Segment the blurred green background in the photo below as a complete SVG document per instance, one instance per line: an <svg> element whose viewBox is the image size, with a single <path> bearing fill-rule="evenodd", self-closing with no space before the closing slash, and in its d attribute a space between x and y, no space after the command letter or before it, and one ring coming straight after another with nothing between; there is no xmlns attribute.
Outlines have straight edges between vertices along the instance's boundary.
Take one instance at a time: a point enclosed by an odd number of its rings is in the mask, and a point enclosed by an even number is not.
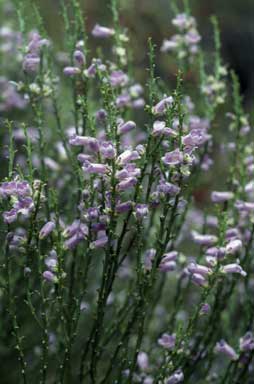
<svg viewBox="0 0 254 384"><path fill-rule="evenodd" d="M197 19L199 29L203 37L203 44L209 50L212 43L212 31L209 18L212 14L216 14L220 24L223 47L223 56L225 60L237 73L240 79L242 91L245 95L245 99L250 107L254 94L254 0L190 0L190 4L194 15ZM140 67L140 71L143 71L146 61L146 51L147 39L150 35L159 48L163 39L172 35L175 31L171 24L172 14L170 0L120 0L122 24L128 28L132 37L131 44L134 54L136 64ZM62 37L62 26L59 16L60 2L57 0L33 0L39 5L49 34L61 47ZM87 19L87 27L89 32L96 22L103 24L109 25L111 16L109 8L110 0L81 0ZM159 69L165 77L169 74L170 70L168 60L159 62ZM182 1L178 0L179 8L182 8Z"/></svg>

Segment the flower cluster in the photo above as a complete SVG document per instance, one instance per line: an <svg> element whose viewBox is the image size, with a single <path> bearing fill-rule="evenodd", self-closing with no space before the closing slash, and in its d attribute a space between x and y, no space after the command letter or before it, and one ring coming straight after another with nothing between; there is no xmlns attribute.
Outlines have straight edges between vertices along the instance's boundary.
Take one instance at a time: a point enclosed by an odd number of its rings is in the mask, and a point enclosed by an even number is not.
<svg viewBox="0 0 254 384"><path fill-rule="evenodd" d="M199 45L201 37L197 30L196 21L193 17L185 13L182 13L177 15L172 21L173 26L177 28L178 33L172 36L171 39L165 39L161 47L161 51L165 53L168 52L172 52L176 53L177 57L181 60L185 58L191 58L197 54L199 50Z"/></svg>
<svg viewBox="0 0 254 384"><path fill-rule="evenodd" d="M23 218L28 218L34 208L34 203L32 193L32 189L27 181L19 181L13 180L15 181L5 182L0 185L0 195L1 199L7 200L8 199L11 205L11 209L3 213L3 218L5 223L10 224L16 221L20 215Z"/></svg>
<svg viewBox="0 0 254 384"><path fill-rule="evenodd" d="M78 1L61 1L61 13L64 24L63 52L58 52L53 40L48 39L35 6L38 31L29 32L23 7L17 9L22 33L4 27L0 28L0 52L15 52L12 64L15 68L15 76L6 68L0 82L1 97L0 110L8 117L0 134L4 144L0 149L2 164L0 190L0 318L3 361L11 360L13 373L6 379L5 368L0 367L4 382L15 383L112 383L174 384L188 382L249 383L252 377L254 342L253 282L254 212L254 159L253 134L248 116L243 107L239 83L235 74L227 71L221 61L218 23L213 18L215 47L213 71L206 75L207 53L186 2L184 12L175 15L172 22L179 32L169 40L164 40L161 51L176 53L179 70L174 84L157 77L157 59L152 39L148 41L149 66L146 81L140 80L140 72L131 58L131 45L126 30L121 27L117 0L111 0L112 24L95 24L87 34L82 11ZM195 56L200 58L192 69L194 76L189 76L189 70Z"/></svg>

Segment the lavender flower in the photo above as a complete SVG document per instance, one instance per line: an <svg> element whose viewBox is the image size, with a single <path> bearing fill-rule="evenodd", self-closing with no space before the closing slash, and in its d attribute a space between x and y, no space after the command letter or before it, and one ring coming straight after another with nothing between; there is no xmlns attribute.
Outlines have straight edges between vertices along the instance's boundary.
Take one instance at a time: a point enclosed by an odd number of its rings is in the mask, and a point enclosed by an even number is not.
<svg viewBox="0 0 254 384"><path fill-rule="evenodd" d="M212 191L211 198L212 202L217 203L223 203L232 199L233 199L234 195L232 192L220 192L214 191L213 193Z"/></svg>
<svg viewBox="0 0 254 384"><path fill-rule="evenodd" d="M31 74L31 73L35 73L38 71L40 63L40 58L37 56L30 54L24 58L23 65L23 70L28 73Z"/></svg>
<svg viewBox="0 0 254 384"><path fill-rule="evenodd" d="M240 345L240 350L244 352L254 351L254 337L252 332L248 332L241 338L240 339L239 343Z"/></svg>
<svg viewBox="0 0 254 384"><path fill-rule="evenodd" d="M209 313L211 309L210 305L208 303L204 303L206 304L203 304L200 310L200 314L203 315L205 315Z"/></svg>
<svg viewBox="0 0 254 384"><path fill-rule="evenodd" d="M234 361L238 359L238 356L234 349L224 340L220 340L220 341L216 343L215 349L214 349L216 353L220 353L225 355L229 357L229 359Z"/></svg>
<svg viewBox="0 0 254 384"><path fill-rule="evenodd" d="M56 226L54 222L52 221L50 221L46 223L41 229L39 233L39 237L40 239L44 239L46 237L54 230Z"/></svg>
<svg viewBox="0 0 254 384"><path fill-rule="evenodd" d="M116 150L114 145L110 142L104 142L100 144L100 149L99 149L102 156L106 159L111 159L115 158L116 154Z"/></svg>
<svg viewBox="0 0 254 384"><path fill-rule="evenodd" d="M92 163L88 162L86 163L85 163L83 167L84 173L93 174L103 175L109 172L109 168L104 164L96 163Z"/></svg>
<svg viewBox="0 0 254 384"><path fill-rule="evenodd" d="M120 71L113 71L110 75L109 79L111 84L113 87L124 86L128 83L128 77L124 72Z"/></svg>
<svg viewBox="0 0 254 384"><path fill-rule="evenodd" d="M181 382L183 382L184 378L184 375L182 371L180 370L176 370L178 371L174 372L171 376L166 379L165 383L168 384L177 384Z"/></svg>
<svg viewBox="0 0 254 384"><path fill-rule="evenodd" d="M92 35L97 38L107 38L113 36L115 32L113 29L102 26L98 24L96 24L93 29L92 31Z"/></svg>
<svg viewBox="0 0 254 384"><path fill-rule="evenodd" d="M229 254L234 254L241 250L243 245L242 246L242 241L238 239L237 239L230 241L226 246L226 253Z"/></svg>
<svg viewBox="0 0 254 384"><path fill-rule="evenodd" d="M149 362L147 353L143 352L139 352L137 359L137 363L139 367L140 370L144 371L148 370L149 366Z"/></svg>
<svg viewBox="0 0 254 384"><path fill-rule="evenodd" d="M162 272L167 272L175 270L176 266L176 261L175 263L178 254L176 251L172 251L163 255L162 259L159 265L159 270Z"/></svg>
<svg viewBox="0 0 254 384"><path fill-rule="evenodd" d="M118 213L124 213L130 211L132 208L132 203L131 201L127 201L127 202L117 204L116 209Z"/></svg>
<svg viewBox="0 0 254 384"><path fill-rule="evenodd" d="M231 264L226 265L222 267L221 266L221 271L224 273L228 274L229 273L238 273L245 277L247 274L242 268L239 264L233 263Z"/></svg>
<svg viewBox="0 0 254 384"><path fill-rule="evenodd" d="M7 211L3 213L3 217L4 221L6 224L10 224L16 221L18 216L18 211L16 209L12 209L9 211Z"/></svg>
<svg viewBox="0 0 254 384"><path fill-rule="evenodd" d="M105 231L101 231L103 232L100 234L98 234L98 236L97 240L93 241L90 245L90 248L93 249L103 248L107 245L108 241L108 238L106 234L105 235Z"/></svg>
<svg viewBox="0 0 254 384"><path fill-rule="evenodd" d="M203 265L197 264L193 262L188 265L188 271L192 274L198 274L204 276L206 276L211 273L211 270L207 267Z"/></svg>
<svg viewBox="0 0 254 384"><path fill-rule="evenodd" d="M133 150L135 151L130 150L126 150L119 156L117 160L120 165L124 165L132 161L139 159L140 157L137 151Z"/></svg>
<svg viewBox="0 0 254 384"><path fill-rule="evenodd" d="M174 349L176 340L176 336L175 334L169 335L171 334L164 333L158 340L158 344L163 347L170 350Z"/></svg>
<svg viewBox="0 0 254 384"><path fill-rule="evenodd" d="M73 54L73 57L75 62L78 67L83 67L85 65L86 61L86 59L84 53L80 50L75 50Z"/></svg>
<svg viewBox="0 0 254 384"><path fill-rule="evenodd" d="M169 107L173 104L173 100L172 96L171 96L163 98L163 99L158 103L153 107L153 114L156 115L163 115Z"/></svg>
<svg viewBox="0 0 254 384"><path fill-rule="evenodd" d="M137 219L140 220L141 220L148 215L149 212L148 207L146 204L137 204L135 208L135 214Z"/></svg>
<svg viewBox="0 0 254 384"><path fill-rule="evenodd" d="M65 67L63 71L64 75L70 77L75 76L80 74L81 72L80 68L76 67L72 67L68 66L70 67Z"/></svg>
<svg viewBox="0 0 254 384"><path fill-rule="evenodd" d="M191 279L193 282L195 284L199 286L206 286L207 284L207 282L204 276L200 274L196 273L195 273L191 275Z"/></svg>
<svg viewBox="0 0 254 384"><path fill-rule="evenodd" d="M167 165L178 165L182 163L183 161L183 154L179 149L175 149L174 151L166 153L164 157L162 157L162 161Z"/></svg>
<svg viewBox="0 0 254 384"><path fill-rule="evenodd" d="M43 276L46 281L56 283L58 282L58 280L55 274L50 271L45 271L44 273L43 271Z"/></svg>
<svg viewBox="0 0 254 384"><path fill-rule="evenodd" d="M210 235L206 234L202 235L195 231L192 231L192 237L194 242L200 245L207 246L211 246L215 244L218 240L216 236L214 235Z"/></svg>
<svg viewBox="0 0 254 384"><path fill-rule="evenodd" d="M132 121L127 121L127 122L119 124L118 129L118 133L119 135L128 133L130 131L136 128L136 123Z"/></svg>
<svg viewBox="0 0 254 384"><path fill-rule="evenodd" d="M125 179L124 180L119 183L118 183L117 187L119 191L125 191L135 186L137 182L137 179L134 177L130 177Z"/></svg>

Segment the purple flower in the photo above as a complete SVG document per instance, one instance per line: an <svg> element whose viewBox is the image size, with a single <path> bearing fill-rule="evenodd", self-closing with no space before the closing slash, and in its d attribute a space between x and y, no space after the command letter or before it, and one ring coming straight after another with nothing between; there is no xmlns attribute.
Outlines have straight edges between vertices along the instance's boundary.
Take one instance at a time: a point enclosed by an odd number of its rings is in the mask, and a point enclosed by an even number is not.
<svg viewBox="0 0 254 384"><path fill-rule="evenodd" d="M176 262L174 261L170 261L162 260L159 266L159 270L162 272L171 272L175 270L176 268Z"/></svg>
<svg viewBox="0 0 254 384"><path fill-rule="evenodd" d="M178 149L174 149L176 150L166 153L164 157L162 157L162 160L164 164L169 165L177 165L182 163L183 161L183 153Z"/></svg>
<svg viewBox="0 0 254 384"><path fill-rule="evenodd" d="M87 154L81 153L80 154L79 153L77 157L78 161L80 161L82 163L89 163L92 157L92 156Z"/></svg>
<svg viewBox="0 0 254 384"><path fill-rule="evenodd" d="M222 272L227 274L230 273L238 273L245 277L247 274L242 268L239 264L235 263L231 263L233 264L224 265L221 269Z"/></svg>
<svg viewBox="0 0 254 384"><path fill-rule="evenodd" d="M40 58L39 57L32 54L29 54L25 56L23 63L23 70L28 73L34 73L38 71L40 62Z"/></svg>
<svg viewBox="0 0 254 384"><path fill-rule="evenodd" d="M193 262L188 265L188 271L192 274L197 274L201 275L205 277L206 276L210 273L211 273L211 270L207 267L203 265L197 264Z"/></svg>
<svg viewBox="0 0 254 384"><path fill-rule="evenodd" d="M196 273L195 273L191 275L191 279L196 285L201 286L206 286L207 284L207 282L204 276L200 274Z"/></svg>
<svg viewBox="0 0 254 384"><path fill-rule="evenodd" d="M113 36L115 32L114 29L109 28L102 26L98 24L96 24L93 29L92 31L92 35L97 38L107 38Z"/></svg>
<svg viewBox="0 0 254 384"><path fill-rule="evenodd" d="M156 249L152 248L150 249L149 249L145 252L144 259L144 263L146 270L150 270L152 269L152 265L154 258L156 254Z"/></svg>
<svg viewBox="0 0 254 384"><path fill-rule="evenodd" d="M185 13L183 13L176 15L176 17L172 20L172 24L176 27L181 31L182 31L189 28L193 26L195 26L195 22L194 18L190 16Z"/></svg>
<svg viewBox="0 0 254 384"><path fill-rule="evenodd" d="M57 283L58 279L57 278L52 272L47 270L48 271L43 272L43 275L44 279L48 281L49 282Z"/></svg>
<svg viewBox="0 0 254 384"><path fill-rule="evenodd" d="M226 230L226 232L225 236L226 240L231 240L236 239L240 237L240 233L238 228L230 228Z"/></svg>
<svg viewBox="0 0 254 384"><path fill-rule="evenodd" d="M109 172L109 168L105 164L95 163L85 163L83 167L84 172L90 174L94 174L103 175Z"/></svg>
<svg viewBox="0 0 254 384"><path fill-rule="evenodd" d="M168 137L173 136L171 137L176 137L177 134L173 129L166 127L166 123L164 121L160 121L158 120L154 122L153 126L153 130L152 132L153 136L161 136L163 135Z"/></svg>
<svg viewBox="0 0 254 384"><path fill-rule="evenodd" d="M129 189L136 185L137 181L138 180L134 177L131 177L127 178L120 182L117 186L118 190L120 191L124 191Z"/></svg>
<svg viewBox="0 0 254 384"><path fill-rule="evenodd" d="M242 241L238 239L235 239L231 241L226 245L226 254L234 254L241 250L242 248Z"/></svg>
<svg viewBox="0 0 254 384"><path fill-rule="evenodd" d="M16 221L18 216L18 210L16 209L12 209L9 211L7 211L3 213L3 217L4 221L6 224L10 224Z"/></svg>
<svg viewBox="0 0 254 384"><path fill-rule="evenodd" d="M216 257L218 259L223 259L226 253L226 249L223 247L211 247L206 250L206 255L209 256Z"/></svg>
<svg viewBox="0 0 254 384"><path fill-rule="evenodd" d="M68 66L70 67L65 67L63 71L64 75L71 77L74 76L79 75L81 72L80 68L76 67L74 67Z"/></svg>
<svg viewBox="0 0 254 384"><path fill-rule="evenodd" d="M116 154L116 150L114 145L110 142L104 142L100 144L100 152L103 157L107 159L111 159L115 158Z"/></svg>
<svg viewBox="0 0 254 384"><path fill-rule="evenodd" d="M138 353L137 362L138 366L140 370L145 371L149 368L149 362L147 353L141 351L141 352Z"/></svg>
<svg viewBox="0 0 254 384"><path fill-rule="evenodd" d="M46 223L41 229L39 233L39 237L40 239L44 239L46 237L54 230L56 226L54 222L52 221L50 221Z"/></svg>
<svg viewBox="0 0 254 384"><path fill-rule="evenodd" d="M131 201L127 201L127 202L120 203L116 205L116 211L119 213L124 213L130 211L132 208L132 203Z"/></svg>
<svg viewBox="0 0 254 384"><path fill-rule="evenodd" d="M192 30L188 32L185 36L185 41L187 45L195 45L199 43L201 39L201 37L197 31L196 30Z"/></svg>
<svg viewBox="0 0 254 384"><path fill-rule="evenodd" d="M158 340L158 344L163 347L170 350L174 349L176 340L176 336L175 334L169 335L171 334L164 333Z"/></svg>
<svg viewBox="0 0 254 384"><path fill-rule="evenodd" d="M68 239L64 242L65 248L69 249L73 249L82 241L87 237L88 233L88 226L82 223L77 218L71 225L67 227L63 233L63 236Z"/></svg>
<svg viewBox="0 0 254 384"><path fill-rule="evenodd" d="M205 315L209 313L211 309L210 305L208 303L204 303L201 308L200 310L200 314L203 315Z"/></svg>
<svg viewBox="0 0 254 384"><path fill-rule="evenodd" d="M139 98L134 100L133 100L131 105L133 105L131 106L135 109L140 109L144 107L145 105L145 100L143 98Z"/></svg>
<svg viewBox="0 0 254 384"><path fill-rule="evenodd" d="M127 93L123 93L118 96L117 95L116 101L116 105L118 108L122 108L130 105L130 103L131 99L129 94Z"/></svg>
<svg viewBox="0 0 254 384"><path fill-rule="evenodd" d="M138 152L134 150L129 150L124 151L118 158L117 160L120 165L124 165L132 161L139 159L140 157Z"/></svg>
<svg viewBox="0 0 254 384"><path fill-rule="evenodd" d="M107 116L107 111L106 113L105 109L100 109L96 112L95 116L97 121L100 122L104 122L106 120Z"/></svg>
<svg viewBox="0 0 254 384"><path fill-rule="evenodd" d="M153 114L156 115L163 115L169 107L173 104L173 100L172 96L171 96L163 98L163 99L158 103L153 107Z"/></svg>
<svg viewBox="0 0 254 384"><path fill-rule="evenodd" d="M176 36L174 36L170 39L164 39L162 43L161 50L161 52L166 53L171 51L175 51L179 46L180 41L179 40Z"/></svg>
<svg viewBox="0 0 254 384"><path fill-rule="evenodd" d="M18 196L22 197L31 195L32 193L31 187L30 186L28 182L24 181L13 181L9 182L5 182L1 184L0 189L0 195L3 199L4 198L11 196Z"/></svg>
<svg viewBox="0 0 254 384"><path fill-rule="evenodd" d="M241 338L240 339L239 343L240 345L240 350L244 352L254 351L254 337L252 332L248 332Z"/></svg>
<svg viewBox="0 0 254 384"><path fill-rule="evenodd" d="M179 253L175 251L171 251L163 255L162 259L159 265L159 270L162 272L169 272L175 270L176 266L176 261L175 263L178 254Z"/></svg>
<svg viewBox="0 0 254 384"><path fill-rule="evenodd" d="M91 208L88 208L87 212L87 216L89 220L94 220L98 218L99 216L99 212L98 208L94 207L89 207Z"/></svg>
<svg viewBox="0 0 254 384"><path fill-rule="evenodd" d="M97 67L96 63L93 62L84 72L85 75L89 78L93 78L96 74L97 71Z"/></svg>
<svg viewBox="0 0 254 384"><path fill-rule="evenodd" d="M238 356L234 349L224 340L220 340L220 341L216 343L215 350L216 353L220 353L225 355L229 357L229 359L234 361L238 359Z"/></svg>
<svg viewBox="0 0 254 384"><path fill-rule="evenodd" d="M48 267L50 271L54 271L53 272L57 270L57 260L56 256L52 257L54 256L49 256L51 257L46 258L45 263L47 267Z"/></svg>
<svg viewBox="0 0 254 384"><path fill-rule="evenodd" d="M64 243L65 248L68 249L72 250L76 248L76 247L84 238L84 236L83 236L78 233L74 235L67 239Z"/></svg>
<svg viewBox="0 0 254 384"><path fill-rule="evenodd" d="M90 248L93 249L103 248L107 245L108 241L108 238L105 232L106 231L102 231L102 234L98 233L98 237L97 240L93 241L90 245Z"/></svg>
<svg viewBox="0 0 254 384"><path fill-rule="evenodd" d="M240 212L248 212L246 213L253 212L254 210L254 204L253 202L249 202L239 201L240 200L236 201L235 206Z"/></svg>
<svg viewBox="0 0 254 384"><path fill-rule="evenodd" d="M45 39L42 39L40 35L36 32L32 34L31 40L28 45L27 49L29 53L30 54L39 55L41 48L50 44L49 40Z"/></svg>
<svg viewBox="0 0 254 384"><path fill-rule="evenodd" d="M141 220L148 215L149 212L148 207L146 204L137 204L135 208L135 214L137 219L140 220Z"/></svg>
<svg viewBox="0 0 254 384"><path fill-rule="evenodd" d="M81 223L78 219L74 221L71 225L67 226L63 233L64 238L65 237L69 237L73 235L77 232L79 228Z"/></svg>
<svg viewBox="0 0 254 384"><path fill-rule="evenodd" d="M14 203L13 208L17 209L18 213L26 217L28 217L30 213L34 208L34 203L32 198L30 197L19 197L17 201Z"/></svg>
<svg viewBox="0 0 254 384"><path fill-rule="evenodd" d="M184 375L182 371L181 370L177 370L177 371L173 373L170 377L166 378L165 383L166 384L179 384L177 383L183 382L184 379Z"/></svg>
<svg viewBox="0 0 254 384"><path fill-rule="evenodd" d="M170 195L170 196L174 196L180 192L180 188L177 186L171 183L167 182L164 180L160 180L159 184L157 188L158 192Z"/></svg>
<svg viewBox="0 0 254 384"><path fill-rule="evenodd" d="M114 71L111 73L109 78L110 82L113 87L121 86L125 86L128 82L128 76L123 72L119 70L120 71Z"/></svg>
<svg viewBox="0 0 254 384"><path fill-rule="evenodd" d="M80 50L75 50L73 54L73 57L75 62L78 67L83 67L85 65L86 61L86 59L84 53Z"/></svg>
<svg viewBox="0 0 254 384"><path fill-rule="evenodd" d="M116 178L119 180L123 180L129 177L139 177L141 172L139 167L138 169L135 164L131 163L127 163L123 169L116 172Z"/></svg>
<svg viewBox="0 0 254 384"><path fill-rule="evenodd" d="M84 136L74 135L70 137L69 141L70 145L77 146L84 146L91 150L91 151L95 151L98 152L99 150L99 144L97 139L93 137L88 136Z"/></svg>
<svg viewBox="0 0 254 384"><path fill-rule="evenodd" d="M231 192L221 192L213 191L211 194L211 199L213 203L223 203L234 198L234 194Z"/></svg>
<svg viewBox="0 0 254 384"><path fill-rule="evenodd" d="M195 231L192 231L192 237L194 242L200 245L207 246L211 246L217 243L218 239L215 235L201 234Z"/></svg>
<svg viewBox="0 0 254 384"><path fill-rule="evenodd" d="M187 147L198 147L201 145L210 138L210 135L208 135L203 131L199 129L194 129L187 135L182 137L182 143Z"/></svg>
<svg viewBox="0 0 254 384"><path fill-rule="evenodd" d="M118 130L117 131L119 135L127 133L132 130L136 128L136 123L132 121L127 121L127 122L119 124L118 126Z"/></svg>

